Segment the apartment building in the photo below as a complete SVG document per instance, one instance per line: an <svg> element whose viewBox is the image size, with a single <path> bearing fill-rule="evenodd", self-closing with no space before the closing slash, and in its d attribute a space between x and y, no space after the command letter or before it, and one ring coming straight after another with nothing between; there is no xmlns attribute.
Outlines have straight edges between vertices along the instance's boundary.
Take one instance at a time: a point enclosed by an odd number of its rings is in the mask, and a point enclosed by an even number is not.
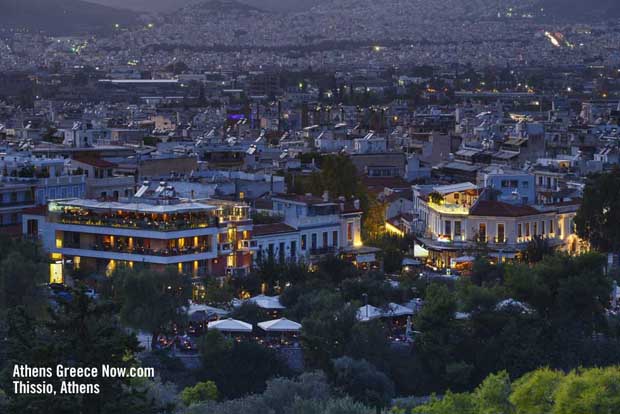
<svg viewBox="0 0 620 414"><path fill-rule="evenodd" d="M154 190L150 190L148 185L144 185L133 197L116 201L102 201L77 198L51 201L45 211L25 213L22 228L23 234L39 238L51 257L50 282L63 283L69 269L81 269L87 272L109 274L118 266L134 266L138 264L157 271L169 267L175 267L181 273L189 274L198 280L207 276L242 275L248 272L252 263L250 246L252 222L249 216L249 207L244 204L218 200L190 200L177 197L174 188L163 182Z"/></svg>
<svg viewBox="0 0 620 414"><path fill-rule="evenodd" d="M415 230L419 252L426 256L429 264L439 268L449 267L463 257L472 257L482 254L499 261L521 258L529 242L538 237L545 239L551 247L576 253L586 248L575 234L573 220L579 206L579 201L542 205L524 204L521 197L515 198L513 203L498 200L489 189L482 189L471 183L460 183L455 185L441 186L414 186L414 214L417 214L418 220Z"/></svg>
<svg viewBox="0 0 620 414"><path fill-rule="evenodd" d="M347 202L342 199L331 201L327 193L319 197L308 195L281 195L272 198L272 213L283 218L281 223L254 225L253 237L257 250L255 257L257 261L270 256L280 261L295 260L303 260L310 263L325 255L340 255L364 267L377 265L376 249L363 246L361 238L361 221L362 211L357 200Z"/></svg>

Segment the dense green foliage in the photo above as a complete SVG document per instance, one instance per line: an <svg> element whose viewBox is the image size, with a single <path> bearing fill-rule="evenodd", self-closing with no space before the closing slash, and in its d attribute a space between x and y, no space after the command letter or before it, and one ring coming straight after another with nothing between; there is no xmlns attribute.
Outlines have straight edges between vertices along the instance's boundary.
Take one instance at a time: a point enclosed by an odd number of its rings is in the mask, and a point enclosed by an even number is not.
<svg viewBox="0 0 620 414"><path fill-rule="evenodd" d="M571 371L569 374L544 368L532 372L511 383L506 371L490 375L471 393L454 394L449 392L441 399L434 398L429 402L413 409L411 413L428 414L582 414L603 414L617 412L620 402L620 367L614 366L605 368L595 368ZM402 412L394 408L393 413Z"/></svg>
<svg viewBox="0 0 620 414"><path fill-rule="evenodd" d="M274 351L252 342L238 342L226 337L217 331L211 330L205 335L200 345L203 364L200 374L203 378L214 382L222 396L226 398L236 398L263 391L267 380L288 374L288 370L276 355Z"/></svg>
<svg viewBox="0 0 620 414"><path fill-rule="evenodd" d="M189 406L190 405L206 401L210 401L217 400L218 396L218 392L217 387L215 383L211 381L207 381L205 382L200 382L193 386L185 388L181 393L181 398L184 404Z"/></svg>
<svg viewBox="0 0 620 414"><path fill-rule="evenodd" d="M114 287L115 299L120 304L120 316L122 321L129 326L138 329L143 329L153 334L153 341L164 328L170 325L184 320L185 314L182 308L188 305L192 292L191 281L188 276L181 275L172 268L163 272L154 272L143 269L137 269L121 268L114 273L112 283Z"/></svg>
<svg viewBox="0 0 620 414"><path fill-rule="evenodd" d="M13 390L12 381L13 368L15 364L24 364L35 367L55 367L59 362L69 366L84 367L99 367L103 364L119 367L130 367L138 364L134 356L139 350L135 336L126 334L120 327L113 311L113 305L109 303L100 304L94 303L86 296L78 291L73 291L71 301L59 300L57 310L49 309L47 319L43 321L32 318L20 307L11 310L8 315L8 334L6 343L7 355L2 362L1 387L7 390ZM151 405L140 391L134 388L129 378L98 378L96 382L100 384L100 393L88 395L88 398L79 398L69 394L10 395L7 413L87 413L149 412ZM55 377L46 379L47 383L53 383L57 391L61 390L60 379ZM74 378L77 383L93 382L88 378Z"/></svg>
<svg viewBox="0 0 620 414"><path fill-rule="evenodd" d="M324 374L317 372L304 373L296 379L279 378L268 381L265 391L262 393L220 403L210 402L193 405L181 413L186 414L229 414L250 413L273 414L373 414L372 410L359 403L355 402L349 398L341 396L332 391L332 388Z"/></svg>
<svg viewBox="0 0 620 414"><path fill-rule="evenodd" d="M616 169L608 173L597 174L589 177L584 190L583 199L575 219L576 230L579 236L589 241L593 247L602 252L620 252L620 170Z"/></svg>
<svg viewBox="0 0 620 414"><path fill-rule="evenodd" d="M5 312L18 306L23 306L31 315L43 312L43 296L45 292L41 287L45 282L48 271L47 261L39 245L28 241L15 240L4 234L0 234L0 316L2 316Z"/></svg>

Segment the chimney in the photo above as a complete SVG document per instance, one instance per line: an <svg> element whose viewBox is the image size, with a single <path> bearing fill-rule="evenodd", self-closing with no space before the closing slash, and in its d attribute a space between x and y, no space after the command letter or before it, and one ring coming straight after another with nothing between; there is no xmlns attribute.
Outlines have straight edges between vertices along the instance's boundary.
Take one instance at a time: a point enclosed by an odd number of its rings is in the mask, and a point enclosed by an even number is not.
<svg viewBox="0 0 620 414"><path fill-rule="evenodd" d="M329 193L328 191L324 191L323 195L322 196L324 202L329 202Z"/></svg>
<svg viewBox="0 0 620 414"><path fill-rule="evenodd" d="M359 199L355 199L353 202L353 205L355 209L360 209L360 201Z"/></svg>

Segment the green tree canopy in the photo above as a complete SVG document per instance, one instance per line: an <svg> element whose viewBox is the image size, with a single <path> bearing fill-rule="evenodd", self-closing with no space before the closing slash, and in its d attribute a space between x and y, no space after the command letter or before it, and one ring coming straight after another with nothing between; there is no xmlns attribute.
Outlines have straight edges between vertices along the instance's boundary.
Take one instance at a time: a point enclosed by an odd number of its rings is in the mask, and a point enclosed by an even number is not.
<svg viewBox="0 0 620 414"><path fill-rule="evenodd" d="M57 309L48 308L49 316L44 322L33 319L20 308L10 310L8 317L9 330L6 344L7 352L6 359L1 361L0 388L12 389L14 364L28 365L34 367L54 367L58 364L77 367L100 367L104 364L120 368L128 368L138 366L135 356L140 350L136 337L124 332L113 312L114 306L109 302L96 303L79 291L71 291L72 300L59 299ZM96 378L100 388L99 394L90 394L87 399L80 395L62 394L55 395L41 394L11 395L6 413L62 413L111 414L121 412L150 412L151 406L142 393L133 388L131 378ZM60 379L53 377L44 379L60 391ZM93 383L92 378L74 378L77 383Z"/></svg>
<svg viewBox="0 0 620 414"><path fill-rule="evenodd" d="M191 281L187 276L179 274L175 269L170 269L160 272L143 269L133 269L123 268L113 273L113 283L116 295L116 299L120 304L120 312L121 320L132 328L147 330L153 334L153 342L161 330L173 323L184 321L186 316L183 307L188 306L192 291Z"/></svg>
<svg viewBox="0 0 620 414"><path fill-rule="evenodd" d="M371 364L364 360L357 360L347 357L342 357L333 361L333 366L336 386L344 392L356 400L361 402L366 405L379 408L387 406L390 402L394 395L394 386L391 380L382 372L378 370Z"/></svg>
<svg viewBox="0 0 620 414"><path fill-rule="evenodd" d="M210 401L217 400L218 396L218 392L217 387L215 383L211 381L204 382L200 382L193 386L185 388L181 393L181 398L183 402L187 406L205 401Z"/></svg>
<svg viewBox="0 0 620 414"><path fill-rule="evenodd" d="M594 248L602 252L620 252L620 170L616 168L611 172L592 175L587 179L582 201L574 221L577 233L581 237L589 241Z"/></svg>

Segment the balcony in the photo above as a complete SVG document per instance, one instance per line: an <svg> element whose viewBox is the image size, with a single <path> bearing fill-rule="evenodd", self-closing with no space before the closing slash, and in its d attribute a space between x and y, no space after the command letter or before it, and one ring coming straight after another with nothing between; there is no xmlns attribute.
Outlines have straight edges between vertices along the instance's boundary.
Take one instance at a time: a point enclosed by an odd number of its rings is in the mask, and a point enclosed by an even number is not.
<svg viewBox="0 0 620 414"><path fill-rule="evenodd" d="M493 238L493 243L497 245L503 245L507 244L507 239L504 237L497 237Z"/></svg>
<svg viewBox="0 0 620 414"><path fill-rule="evenodd" d="M228 254L232 252L233 251L233 247L232 243L228 242L229 243L220 243L218 247L218 249L219 253L224 254Z"/></svg>
<svg viewBox="0 0 620 414"><path fill-rule="evenodd" d="M68 256L77 256L97 259L101 259L140 263L139 262L166 265L175 265L181 262L186 262L206 260L217 258L218 254L214 251L194 252L187 251L181 252L177 255L172 255L173 253L164 254L163 252L144 250L144 252L137 250L132 251L128 250L107 250L101 249L97 250L92 247L75 248L63 246L59 248L53 248L52 252L62 254Z"/></svg>
<svg viewBox="0 0 620 414"><path fill-rule="evenodd" d="M106 245L92 245L89 250L98 251L121 253L146 256L153 256L168 257L188 255L192 255L211 252L211 248L208 246L204 246L180 248L153 249L142 247L132 247L134 248ZM63 247L70 248L79 248L79 246L71 244L69 245L63 245Z"/></svg>
<svg viewBox="0 0 620 414"><path fill-rule="evenodd" d="M199 219L170 220L166 221L162 220L142 219L123 217L111 217L91 215L69 214L64 213L58 216L57 222L64 224L89 226L106 227L123 228L141 230L160 231L165 232L198 229L216 226L218 221L216 217L207 217Z"/></svg>
<svg viewBox="0 0 620 414"><path fill-rule="evenodd" d="M23 200L21 201L10 201L0 202L0 209L18 207L32 207L36 204L34 200Z"/></svg>
<svg viewBox="0 0 620 414"><path fill-rule="evenodd" d="M428 205L431 209L441 214L456 215L469 215L469 206L458 204L440 204L429 202Z"/></svg>
<svg viewBox="0 0 620 414"><path fill-rule="evenodd" d="M258 242L255 240L243 240L239 241L239 250L246 252L251 251L258 250Z"/></svg>
<svg viewBox="0 0 620 414"><path fill-rule="evenodd" d="M323 255L329 255L334 254L337 252L337 248L332 246L328 246L330 247L315 248L311 248L310 251L310 255L316 256Z"/></svg>

